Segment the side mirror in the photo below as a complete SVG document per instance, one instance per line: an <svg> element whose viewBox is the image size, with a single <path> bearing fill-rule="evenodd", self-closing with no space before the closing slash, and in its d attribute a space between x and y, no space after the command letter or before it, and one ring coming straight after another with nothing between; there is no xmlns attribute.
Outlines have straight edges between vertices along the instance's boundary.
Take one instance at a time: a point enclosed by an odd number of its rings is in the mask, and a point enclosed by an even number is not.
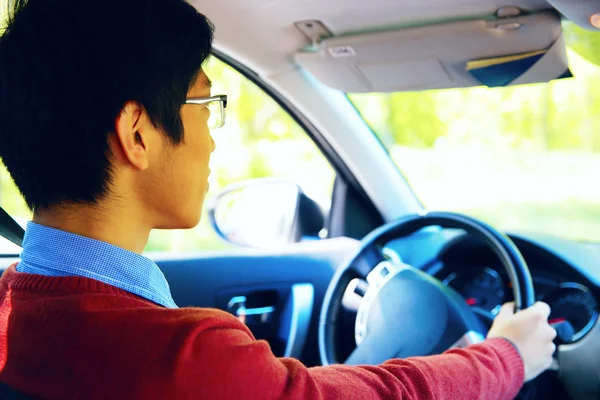
<svg viewBox="0 0 600 400"><path fill-rule="evenodd" d="M261 248L273 248L300 241L306 237L318 237L325 226L325 215L321 207L314 201L305 195L300 187L293 182L271 179L259 179L246 181L226 187L216 198L207 211L212 225L219 236L232 243L243 246Z"/></svg>

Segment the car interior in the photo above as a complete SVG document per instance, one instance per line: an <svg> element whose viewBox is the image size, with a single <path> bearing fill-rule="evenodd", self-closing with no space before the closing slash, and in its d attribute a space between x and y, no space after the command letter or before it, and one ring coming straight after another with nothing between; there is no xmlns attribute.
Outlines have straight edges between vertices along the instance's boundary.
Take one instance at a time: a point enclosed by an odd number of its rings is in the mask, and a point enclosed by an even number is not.
<svg viewBox="0 0 600 400"><path fill-rule="evenodd" d="M536 156L494 159L478 148L458 145L454 154L443 145L468 130L481 139L511 118L501 104L518 104L509 112L520 115L534 94L538 102L553 98L586 111L578 121L595 118L600 102L560 89L569 86L584 90L600 84L592 50L588 58L573 51L573 31L596 40L600 26L600 1L594 0L396 0L332 0L327 2L306 0L193 0L189 1L216 25L214 64L206 73L229 94L228 121L236 129L263 117L263 111L275 106L282 117L255 129L257 136L269 131L275 136L251 151L264 156L268 172L248 175L247 171L218 176L201 225L217 239L214 246L197 245L204 236L189 245L182 244L189 233L156 232L146 254L157 263L169 282L173 298L180 307L209 307L228 311L246 324L257 339L266 340L276 356L299 358L306 366L376 364L391 358L431 355L482 341L502 303L513 301L522 309L541 299L552 307L550 322L558 331L553 367L522 388L519 399L600 399L600 246L590 225L600 223L600 214L582 206L561 211L553 204L564 198L577 205L584 192L586 204L600 201L593 165L600 168L593 135L552 154L541 179L524 180L523 165L536 164ZM6 201L4 185L0 197L0 235L8 240L0 249L2 271L18 260L27 212ZM217 137L216 165L243 163L249 141ZM449 133L432 141L438 149L433 156L424 154L432 124L441 121ZM510 193L518 201L530 199L528 208L516 210L503 203L476 203L476 198L498 199ZM246 92L267 99L252 106L248 123L238 105L251 98ZM268 147L292 130L300 138L283 147ZM436 101L440 117L432 122L422 108ZM413 130L418 145L392 147ZM502 182L488 171L493 161L507 178ZM5 387L0 387L3 398L28 398ZM522 124L524 134L536 136L539 129ZM426 172L438 179L425 188ZM425 125L413 128L405 114ZM246 83L234 86L234 75ZM592 132L598 127L591 122L585 127ZM169 246L156 245L167 236ZM566 114L570 108L551 111ZM557 89L549 96L549 84ZM562 223L553 223L560 213Z"/></svg>

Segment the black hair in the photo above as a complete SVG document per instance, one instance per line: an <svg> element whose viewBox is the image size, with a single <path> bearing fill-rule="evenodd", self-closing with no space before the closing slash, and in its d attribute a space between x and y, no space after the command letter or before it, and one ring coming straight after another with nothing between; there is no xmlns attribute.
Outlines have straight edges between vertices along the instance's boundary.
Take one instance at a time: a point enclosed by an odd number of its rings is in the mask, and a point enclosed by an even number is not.
<svg viewBox="0 0 600 400"><path fill-rule="evenodd" d="M65 203L95 203L108 193L111 173L111 155L107 138L127 101L139 102L146 110L152 122L175 146L184 140L180 109L190 88L210 54L213 38L213 24L185 0L12 0L7 27L0 39L0 156L30 209L42 209Z"/></svg>

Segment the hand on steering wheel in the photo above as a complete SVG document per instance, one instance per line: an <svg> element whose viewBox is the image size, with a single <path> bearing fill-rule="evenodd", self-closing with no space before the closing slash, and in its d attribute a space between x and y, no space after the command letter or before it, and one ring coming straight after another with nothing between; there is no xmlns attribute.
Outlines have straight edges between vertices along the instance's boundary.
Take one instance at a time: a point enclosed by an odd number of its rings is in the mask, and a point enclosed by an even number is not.
<svg viewBox="0 0 600 400"><path fill-rule="evenodd" d="M547 322L551 310L547 304L539 302L526 309L514 315L514 303L508 303L502 306L488 334L488 338L502 338L509 339L520 352L524 363L526 382L533 379L551 366L556 346L553 341L557 333Z"/></svg>

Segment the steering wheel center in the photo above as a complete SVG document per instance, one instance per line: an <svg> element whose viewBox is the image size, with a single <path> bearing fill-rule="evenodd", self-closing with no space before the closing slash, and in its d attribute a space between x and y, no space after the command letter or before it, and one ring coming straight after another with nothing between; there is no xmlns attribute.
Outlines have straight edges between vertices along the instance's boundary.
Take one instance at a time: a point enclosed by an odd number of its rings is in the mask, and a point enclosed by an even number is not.
<svg viewBox="0 0 600 400"><path fill-rule="evenodd" d="M408 265L383 261L375 267L367 277L369 287L358 311L355 327L355 337L357 345L363 345L367 337L376 338L370 344L380 348L385 347L386 351L375 351L371 354L384 353L388 356L401 358L417 355L436 354L456 345L473 322L468 307L457 293L426 274Z"/></svg>

